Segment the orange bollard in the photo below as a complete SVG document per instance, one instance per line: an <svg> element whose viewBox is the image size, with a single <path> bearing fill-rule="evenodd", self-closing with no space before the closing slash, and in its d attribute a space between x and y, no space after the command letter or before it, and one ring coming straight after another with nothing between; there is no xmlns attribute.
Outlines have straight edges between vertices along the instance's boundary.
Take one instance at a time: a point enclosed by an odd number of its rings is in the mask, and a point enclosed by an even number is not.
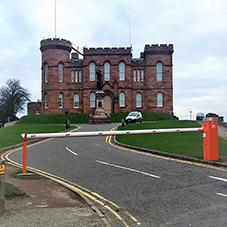
<svg viewBox="0 0 227 227"><path fill-rule="evenodd" d="M24 175L28 174L26 172L26 160L27 146L26 140L27 138L27 134L25 134L25 138L23 140L23 175Z"/></svg>
<svg viewBox="0 0 227 227"><path fill-rule="evenodd" d="M218 140L218 118L212 117L207 117L203 119L203 159L209 161L219 160Z"/></svg>

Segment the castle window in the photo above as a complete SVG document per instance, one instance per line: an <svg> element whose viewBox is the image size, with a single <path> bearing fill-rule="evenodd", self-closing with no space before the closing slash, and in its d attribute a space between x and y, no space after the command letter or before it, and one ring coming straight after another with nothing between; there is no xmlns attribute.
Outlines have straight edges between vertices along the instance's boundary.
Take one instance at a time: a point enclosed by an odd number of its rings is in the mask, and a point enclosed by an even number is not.
<svg viewBox="0 0 227 227"><path fill-rule="evenodd" d="M78 82L78 73L79 72L75 71L75 82Z"/></svg>
<svg viewBox="0 0 227 227"><path fill-rule="evenodd" d="M59 82L63 82L63 66L60 62L59 67Z"/></svg>
<svg viewBox="0 0 227 227"><path fill-rule="evenodd" d="M142 106L142 97L141 93L137 93L136 96L136 106L137 108L141 108Z"/></svg>
<svg viewBox="0 0 227 227"><path fill-rule="evenodd" d="M120 107L125 107L125 93L123 92L121 92L119 96L120 104L119 102Z"/></svg>
<svg viewBox="0 0 227 227"><path fill-rule="evenodd" d="M119 65L119 79L121 80L125 80L125 63L123 62L122 61Z"/></svg>
<svg viewBox="0 0 227 227"><path fill-rule="evenodd" d="M144 72L145 71L141 70L141 81L144 81Z"/></svg>
<svg viewBox="0 0 227 227"><path fill-rule="evenodd" d="M90 72L90 81L95 81L95 63L93 62L91 62L89 66Z"/></svg>
<svg viewBox="0 0 227 227"><path fill-rule="evenodd" d="M134 81L136 81L136 70L134 70L133 73Z"/></svg>
<svg viewBox="0 0 227 227"><path fill-rule="evenodd" d="M82 75L80 70L79 72L79 82L83 81L82 80Z"/></svg>
<svg viewBox="0 0 227 227"><path fill-rule="evenodd" d="M137 81L140 81L140 70L137 70Z"/></svg>
<svg viewBox="0 0 227 227"><path fill-rule="evenodd" d="M92 92L90 94L90 107L95 107L95 94L96 93Z"/></svg>
<svg viewBox="0 0 227 227"><path fill-rule="evenodd" d="M48 64L45 64L45 82L48 82Z"/></svg>
<svg viewBox="0 0 227 227"><path fill-rule="evenodd" d="M79 95L78 94L74 94L74 108L79 108Z"/></svg>
<svg viewBox="0 0 227 227"><path fill-rule="evenodd" d="M158 92L157 95L157 107L163 107L163 96L162 92Z"/></svg>
<svg viewBox="0 0 227 227"><path fill-rule="evenodd" d="M63 108L63 94L61 93L59 93L59 108Z"/></svg>
<svg viewBox="0 0 227 227"><path fill-rule="evenodd" d="M162 63L160 62L158 62L156 66L157 72L157 79L158 81L162 81Z"/></svg>
<svg viewBox="0 0 227 227"><path fill-rule="evenodd" d="M110 79L110 63L108 62L107 61L104 65L105 79L105 81L109 81Z"/></svg>
<svg viewBox="0 0 227 227"><path fill-rule="evenodd" d="M74 82L74 71L71 71L71 82Z"/></svg>
<svg viewBox="0 0 227 227"><path fill-rule="evenodd" d="M48 107L48 96L46 92L44 95L45 105L45 109L49 108Z"/></svg>

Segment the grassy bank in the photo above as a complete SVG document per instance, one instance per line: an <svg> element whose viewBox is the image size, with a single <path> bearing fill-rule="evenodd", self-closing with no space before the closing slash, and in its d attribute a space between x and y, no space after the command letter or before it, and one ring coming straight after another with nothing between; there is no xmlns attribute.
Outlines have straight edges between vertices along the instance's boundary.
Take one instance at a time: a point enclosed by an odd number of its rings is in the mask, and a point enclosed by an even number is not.
<svg viewBox="0 0 227 227"><path fill-rule="evenodd" d="M161 151L190 157L198 158L203 159L203 137L202 132L187 132L185 133L175 133L157 134L137 135L133 135L117 136L117 141L124 144L128 144L134 146L139 147ZM202 127L197 122L193 121L162 121L158 122L140 124L125 125L125 127L119 127L118 130L122 130L149 129L156 129L179 128L185 128ZM219 156L227 156L227 142L221 138L219 138Z"/></svg>
<svg viewBox="0 0 227 227"><path fill-rule="evenodd" d="M65 124L67 118L69 120L71 124L82 123L88 123L89 121L89 114L71 114L67 115L63 114L55 114L51 115L30 115L22 117L17 124Z"/></svg>
<svg viewBox="0 0 227 227"><path fill-rule="evenodd" d="M16 124L65 124L67 118L69 120L71 124L79 124L88 123L89 121L89 114L70 114L66 115L62 114L56 114L52 115L30 115L22 117L18 123ZM175 120L171 115L159 113L142 113L143 117L143 121L150 121L171 120ZM124 118L129 114L127 113L112 113L111 116L111 122L115 123L116 122L122 122L122 119L126 119Z"/></svg>
<svg viewBox="0 0 227 227"><path fill-rule="evenodd" d="M143 122L154 121L159 121L172 120L176 121L176 119L172 116L167 114L159 113L142 113L143 118ZM127 113L114 113L116 114L111 114L111 122L122 122L122 119L126 119L124 118L129 114Z"/></svg>

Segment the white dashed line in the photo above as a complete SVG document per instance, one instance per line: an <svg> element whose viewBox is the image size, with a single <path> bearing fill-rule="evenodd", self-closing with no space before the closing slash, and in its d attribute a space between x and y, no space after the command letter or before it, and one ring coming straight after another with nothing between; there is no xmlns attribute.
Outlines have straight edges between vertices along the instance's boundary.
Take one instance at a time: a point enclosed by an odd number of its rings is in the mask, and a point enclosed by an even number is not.
<svg viewBox="0 0 227 227"><path fill-rule="evenodd" d="M117 168L118 168L134 172L138 173L152 177L157 178L161 178L161 177L151 174L141 171L134 169L129 168L122 166L117 165L105 162L103 162L98 160L95 162L99 162L98 163L110 166Z"/></svg>
<svg viewBox="0 0 227 227"><path fill-rule="evenodd" d="M223 197L227 197L227 195L225 194L220 193L216 193L216 195L223 196Z"/></svg>
<svg viewBox="0 0 227 227"><path fill-rule="evenodd" d="M78 154L74 152L67 147L66 146L66 150L67 150L74 155L78 155Z"/></svg>
<svg viewBox="0 0 227 227"><path fill-rule="evenodd" d="M210 178L222 181L227 182L227 179L217 177L211 176L209 176Z"/></svg>

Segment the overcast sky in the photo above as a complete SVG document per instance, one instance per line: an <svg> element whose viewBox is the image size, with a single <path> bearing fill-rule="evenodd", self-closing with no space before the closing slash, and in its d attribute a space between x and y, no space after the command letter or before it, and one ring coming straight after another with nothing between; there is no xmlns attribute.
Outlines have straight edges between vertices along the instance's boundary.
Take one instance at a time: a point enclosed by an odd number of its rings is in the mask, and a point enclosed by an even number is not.
<svg viewBox="0 0 227 227"><path fill-rule="evenodd" d="M191 110L193 120L197 112L213 112L225 117L227 122L227 0L221 0L139 0L56 0L56 19L56 37L64 38L81 47L128 47L132 43L133 57L139 57L144 48L145 44L174 44L173 62L174 113L182 119L189 119ZM0 0L0 26L1 30L0 43L0 87L5 84L7 79L20 79L23 87L29 89L33 102L41 98L41 62L40 41L44 38L50 38L55 36L55 0Z"/></svg>

